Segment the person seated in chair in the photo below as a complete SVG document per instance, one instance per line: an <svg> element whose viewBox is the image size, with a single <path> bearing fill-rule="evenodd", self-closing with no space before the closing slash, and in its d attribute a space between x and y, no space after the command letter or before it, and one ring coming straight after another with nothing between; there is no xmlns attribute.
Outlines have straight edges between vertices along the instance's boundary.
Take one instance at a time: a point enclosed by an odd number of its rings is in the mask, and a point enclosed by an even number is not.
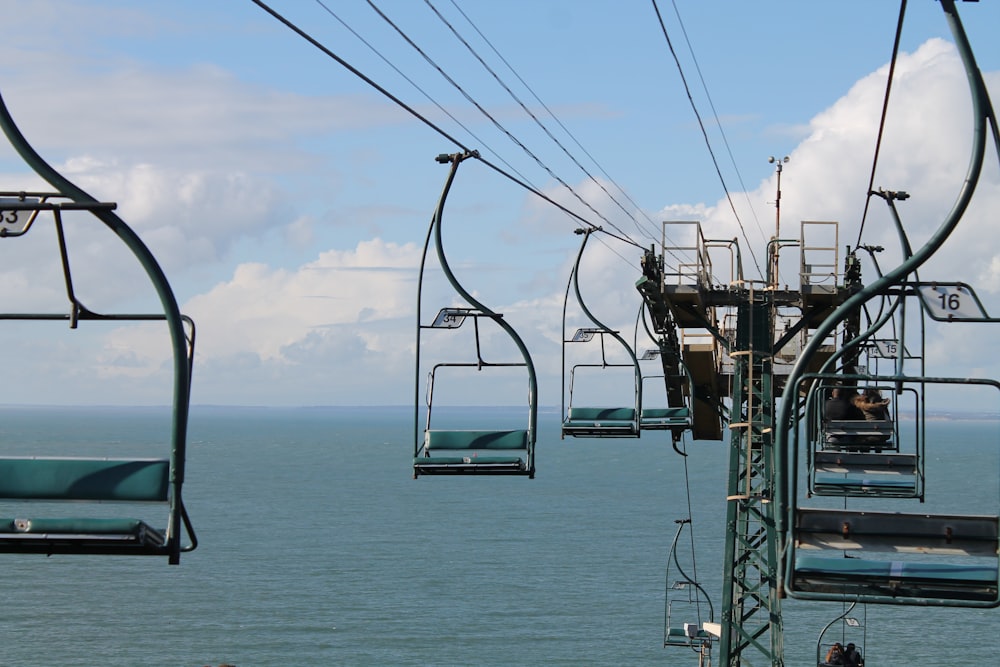
<svg viewBox="0 0 1000 667"><path fill-rule="evenodd" d="M828 652L823 663L824 667L836 665L845 665L844 659L843 646L838 642L831 647Z"/></svg>
<svg viewBox="0 0 1000 667"><path fill-rule="evenodd" d="M889 399L883 399L878 389L874 388L867 388L864 393L854 398L854 406L861 411L865 420L873 422L877 421L886 422L890 420L888 409ZM865 442L874 443L884 443L891 439L889 431L875 435L869 435L864 438Z"/></svg>
<svg viewBox="0 0 1000 667"><path fill-rule="evenodd" d="M824 440L832 446L856 444L860 438L839 431L829 430L832 422L856 422L862 427L865 422L865 416L861 409L856 405L857 391L854 387L834 387L824 406L823 416L824 428L823 426Z"/></svg>
<svg viewBox="0 0 1000 667"><path fill-rule="evenodd" d="M887 407L889 403L889 399L883 399L878 388L867 388L863 394L856 395L853 399L854 406L858 408L863 414L864 418L869 421L887 421L889 416Z"/></svg>
<svg viewBox="0 0 1000 667"><path fill-rule="evenodd" d="M830 397L824 406L824 420L829 421L854 420L864 420L865 416L862 410L856 404L856 400L859 396L856 389L852 387L835 387L832 391Z"/></svg>
<svg viewBox="0 0 1000 667"><path fill-rule="evenodd" d="M863 667L863 659L853 643L848 643L843 654L844 664L853 667Z"/></svg>

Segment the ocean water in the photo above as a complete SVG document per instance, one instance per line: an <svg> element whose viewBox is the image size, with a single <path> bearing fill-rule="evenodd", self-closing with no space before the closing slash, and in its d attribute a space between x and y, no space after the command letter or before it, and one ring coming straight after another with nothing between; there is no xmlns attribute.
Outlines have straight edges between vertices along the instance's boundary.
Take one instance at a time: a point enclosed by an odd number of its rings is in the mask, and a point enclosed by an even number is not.
<svg viewBox="0 0 1000 667"><path fill-rule="evenodd" d="M411 477L412 408L193 408L185 500L201 544L176 567L152 558L0 555L3 565L0 665L157 666L446 665L697 665L697 657L685 649L662 647L667 552L678 520L693 512L698 576L720 608L725 508L726 444L691 442L686 462L672 450L665 434L633 440L559 440L556 411L541 414L536 478ZM864 614L867 665L995 665L1000 611L868 606ZM168 415L160 409L85 409L0 407L0 438L5 452L86 455L164 442ZM933 424L935 437L950 444L936 458L969 460L964 474L997 476L995 426L974 421ZM784 600L786 665L806 665L814 659L818 633L843 608L838 604ZM995 512L999 495L963 497L961 477L939 482L967 512ZM486 426L505 417L503 410L477 411Z"/></svg>

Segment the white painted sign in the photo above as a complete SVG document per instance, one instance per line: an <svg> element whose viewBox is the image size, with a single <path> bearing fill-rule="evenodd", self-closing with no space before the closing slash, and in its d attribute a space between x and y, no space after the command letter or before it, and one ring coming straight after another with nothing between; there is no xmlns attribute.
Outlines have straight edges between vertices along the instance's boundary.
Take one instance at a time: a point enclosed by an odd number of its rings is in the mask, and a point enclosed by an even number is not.
<svg viewBox="0 0 1000 667"><path fill-rule="evenodd" d="M32 216L37 211L21 209L6 209L5 205L16 203L22 206L40 203L38 198L28 198L24 199L4 197L0 197L0 233L6 234L17 235L24 232Z"/></svg>
<svg viewBox="0 0 1000 667"><path fill-rule="evenodd" d="M884 358L896 358L898 354L898 340L892 339L886 339L884 340L875 340L872 352L872 356Z"/></svg>
<svg viewBox="0 0 1000 667"><path fill-rule="evenodd" d="M979 319L987 317L981 308L971 288L961 284L939 285L924 284L918 286L919 292L924 305L932 318L946 321L950 320Z"/></svg>

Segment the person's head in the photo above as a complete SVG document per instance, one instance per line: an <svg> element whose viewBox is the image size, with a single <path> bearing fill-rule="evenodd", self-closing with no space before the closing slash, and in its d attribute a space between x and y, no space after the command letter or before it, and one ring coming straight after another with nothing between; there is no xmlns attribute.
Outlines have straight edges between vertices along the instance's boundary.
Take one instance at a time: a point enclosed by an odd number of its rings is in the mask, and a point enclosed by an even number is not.
<svg viewBox="0 0 1000 667"><path fill-rule="evenodd" d="M870 400L874 401L878 401L883 400L880 391L876 388L867 388L865 391L865 397Z"/></svg>
<svg viewBox="0 0 1000 667"><path fill-rule="evenodd" d="M855 645L854 643L850 643L847 645L847 649L849 652L855 649Z"/></svg>

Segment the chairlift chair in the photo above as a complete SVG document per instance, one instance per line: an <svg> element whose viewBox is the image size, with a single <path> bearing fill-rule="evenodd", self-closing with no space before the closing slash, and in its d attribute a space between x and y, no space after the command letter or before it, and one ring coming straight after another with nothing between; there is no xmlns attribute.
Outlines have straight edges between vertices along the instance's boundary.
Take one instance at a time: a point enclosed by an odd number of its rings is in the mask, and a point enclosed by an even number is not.
<svg viewBox="0 0 1000 667"><path fill-rule="evenodd" d="M416 364L414 429L412 465L414 478L424 475L512 475L534 477L537 412L537 381L532 359L521 338L502 316L486 307L463 287L454 274L445 255L442 240L442 227L444 206L459 164L476 153L438 156L438 162L451 164L451 168L428 231L419 272L417 303ZM527 416L523 426L512 424L511 428L441 428L441 418L434 419L434 401L435 385L444 369L480 372L510 367L523 368L527 378ZM419 395L421 383L421 358L425 333L457 331L470 318L474 328L474 359L470 361L441 361L434 364L427 375L425 415L422 426L419 413ZM455 291L469 306L441 308L429 325L422 322L422 300L426 262L432 238L442 271ZM515 361L493 362L484 359L480 333L481 321L495 324L519 351L520 359Z"/></svg>
<svg viewBox="0 0 1000 667"><path fill-rule="evenodd" d="M790 461L789 536L785 558L785 590L794 598L824 600L857 600L864 603L980 607L1000 607L1000 569L998 565L1000 531L1000 480L994 470L990 483L994 488L992 502L979 504L979 514L961 514L940 510L940 503L921 505L922 511L888 511L812 505L799 495L796 478L799 431L797 415L791 429L796 456ZM871 379L874 383L908 386L971 386L1000 391L1000 382L989 379L881 376ZM916 415L917 428L923 430L923 407ZM946 490L935 488L945 498ZM803 381L814 379L805 374ZM940 451L948 451L945 442ZM969 492L964 488L955 492Z"/></svg>
<svg viewBox="0 0 1000 667"><path fill-rule="evenodd" d="M680 376L672 379L664 374L643 374L642 381L656 381L663 382L669 386L673 381L682 385L681 400L682 404L677 406L671 405L669 388L665 406L652 407L649 392L643 390L643 402L639 415L639 430L671 430L678 440L681 433L691 427L691 410L689 406L689 402L694 393L692 376L678 354L677 364L681 372ZM654 348L646 350L639 359L645 361L662 359L663 350Z"/></svg>
<svg viewBox="0 0 1000 667"><path fill-rule="evenodd" d="M844 383L858 382L863 376L824 375L810 374L805 377L814 379L814 387L805 400L810 416L807 432L812 435L807 446L808 494L823 496L922 498L924 485L924 434L918 419L910 419L906 430L900 422L900 414L920 415L922 407L917 386L896 387L893 383L877 384L869 377L863 379L869 383L859 387L860 391L873 388L885 394L893 393L890 405L892 417L884 420L826 420L823 414L825 399L832 390ZM901 410L899 404L908 397L906 410Z"/></svg>
<svg viewBox="0 0 1000 667"><path fill-rule="evenodd" d="M198 543L183 502L190 389L195 334L193 321L181 314L171 288L157 261L133 230L114 213L115 203L97 201L49 166L24 139L0 98L0 126L14 148L33 169L55 189L51 191L0 193L0 243L12 243L51 219L69 308L67 312L1 312L0 321L62 322L72 330L91 327L94 322L163 322L171 344L173 373L171 424L160 456L136 456L131 444L108 444L99 455L88 445L83 452L67 443L67 455L47 456L0 454L0 498L7 516L0 517L0 553L165 556L171 565L179 562L181 553L193 551ZM78 296L72 277L70 250L65 228L90 234L110 231L138 261L158 297L162 311L149 313L98 313L88 308ZM109 447L117 453L108 457Z"/></svg>
<svg viewBox="0 0 1000 667"><path fill-rule="evenodd" d="M596 318L584 302L579 285L579 267L588 240L596 228L576 230L583 239L567 285L563 311L562 363L564 380L562 412L563 418L561 432L562 437L615 438L636 438L640 436L639 416L642 404L642 384L639 363L634 351L618 332L611 329ZM628 403L608 407L580 406L574 395L581 374L593 370L604 373L616 369L630 369L633 380L633 391ZM600 362L575 363L570 366L567 374L567 358L572 347L590 343L596 340L600 346ZM566 335L568 331L567 314L571 288L578 306L592 326L577 328L571 336ZM606 340L610 340L615 347L624 351L628 363L608 362ZM588 375L586 382L595 383L596 373Z"/></svg>

